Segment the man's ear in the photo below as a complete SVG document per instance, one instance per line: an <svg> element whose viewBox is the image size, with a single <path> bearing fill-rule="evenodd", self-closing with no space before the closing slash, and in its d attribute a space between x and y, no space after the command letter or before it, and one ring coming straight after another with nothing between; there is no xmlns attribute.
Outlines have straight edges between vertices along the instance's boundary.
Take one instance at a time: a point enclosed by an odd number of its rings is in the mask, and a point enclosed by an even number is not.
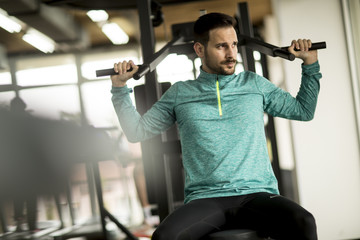
<svg viewBox="0 0 360 240"><path fill-rule="evenodd" d="M205 49L204 45L198 42L197 42L195 43L194 44L194 49L199 58L205 57L204 56Z"/></svg>

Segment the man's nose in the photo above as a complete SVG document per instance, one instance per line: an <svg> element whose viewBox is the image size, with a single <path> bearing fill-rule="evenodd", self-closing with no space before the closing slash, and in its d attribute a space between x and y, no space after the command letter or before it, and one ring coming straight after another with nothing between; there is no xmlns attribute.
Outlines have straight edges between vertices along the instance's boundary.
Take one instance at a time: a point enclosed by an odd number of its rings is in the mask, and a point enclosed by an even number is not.
<svg viewBox="0 0 360 240"><path fill-rule="evenodd" d="M235 56L234 53L230 52L226 55L226 59L229 60L233 60L237 58Z"/></svg>
<svg viewBox="0 0 360 240"><path fill-rule="evenodd" d="M237 48L235 47L231 47L227 49L226 56L228 58L234 58L235 60L237 53Z"/></svg>

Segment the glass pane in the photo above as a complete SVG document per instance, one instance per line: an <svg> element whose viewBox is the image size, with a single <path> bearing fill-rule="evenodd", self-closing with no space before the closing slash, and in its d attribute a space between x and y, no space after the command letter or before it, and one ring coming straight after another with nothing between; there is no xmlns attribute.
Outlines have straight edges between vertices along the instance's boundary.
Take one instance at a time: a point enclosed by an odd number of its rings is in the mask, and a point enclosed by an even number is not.
<svg viewBox="0 0 360 240"><path fill-rule="evenodd" d="M253 51L254 60L256 61L260 61L261 57L261 56L260 52L256 51Z"/></svg>
<svg viewBox="0 0 360 240"><path fill-rule="evenodd" d="M11 84L11 76L10 72L0 72L0 85Z"/></svg>
<svg viewBox="0 0 360 240"><path fill-rule="evenodd" d="M237 61L239 62L243 62L242 57L240 53L238 53L237 56Z"/></svg>
<svg viewBox="0 0 360 240"><path fill-rule="evenodd" d="M255 62L255 69L256 73L262 76L263 76L263 72L262 65L260 62Z"/></svg>
<svg viewBox="0 0 360 240"><path fill-rule="evenodd" d="M200 68L202 64L201 59L200 58L196 58L194 61L194 63L196 71L196 78L200 73Z"/></svg>
<svg viewBox="0 0 360 240"><path fill-rule="evenodd" d="M0 92L0 108L8 108L10 104L10 102L15 96L15 92L11 91L9 92Z"/></svg>
<svg viewBox="0 0 360 240"><path fill-rule="evenodd" d="M81 67L82 76L87 79L91 80L96 79L100 79L96 77L96 70L112 68L116 62L123 61L127 61L131 60L136 64L140 64L140 60L138 52L135 50L127 50L125 51L120 51L107 53L95 54L88 55L83 57L82 61L83 63ZM110 78L108 77L101 77L104 78Z"/></svg>
<svg viewBox="0 0 360 240"><path fill-rule="evenodd" d="M111 86L111 81L101 81L99 82L90 82L83 84L81 88L83 99L86 117L89 124L95 127L110 127L119 126L117 118L111 100L111 92L110 94Z"/></svg>
<svg viewBox="0 0 360 240"><path fill-rule="evenodd" d="M21 59L16 62L17 74L16 72L17 81L18 85L25 86L54 84L71 83L77 83L77 73L75 63L75 59L73 55L67 54L66 55L50 56L31 58L27 58Z"/></svg>
<svg viewBox="0 0 360 240"><path fill-rule="evenodd" d="M172 84L178 81L182 81L187 80L194 79L193 68L193 64L191 60L185 55L170 54L159 64L157 68L158 80L160 82L171 82Z"/></svg>
<svg viewBox="0 0 360 240"><path fill-rule="evenodd" d="M71 119L75 121L80 121L80 111L79 96L77 86L73 86L65 86L49 87L29 89L20 91L20 97L24 100L27 105L27 108L32 115L47 117L53 119Z"/></svg>
<svg viewBox="0 0 360 240"><path fill-rule="evenodd" d="M69 64L67 65L63 65L46 67L38 68L31 69L21 70L16 73L18 85L25 86L30 86L43 85L54 84L73 83L77 83L77 75L76 66L73 64Z"/></svg>
<svg viewBox="0 0 360 240"><path fill-rule="evenodd" d="M235 70L235 74L238 74L244 71L244 67L243 64L238 62L236 65Z"/></svg>

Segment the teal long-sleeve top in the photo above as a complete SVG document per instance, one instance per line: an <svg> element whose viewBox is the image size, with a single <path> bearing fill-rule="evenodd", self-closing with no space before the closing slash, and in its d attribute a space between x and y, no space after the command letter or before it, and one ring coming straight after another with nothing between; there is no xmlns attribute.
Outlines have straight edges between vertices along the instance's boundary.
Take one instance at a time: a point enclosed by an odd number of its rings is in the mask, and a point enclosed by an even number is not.
<svg viewBox="0 0 360 240"><path fill-rule="evenodd" d="M314 116L320 86L319 81L321 76L319 63L308 65L302 65L302 74L301 85L296 97L276 86L266 79L252 72L246 71L236 75L219 75L211 74L201 71L197 79L180 82L173 84L154 105L142 116L135 109L129 95L130 90L127 86L123 87L113 87L111 91L113 104L122 128L129 141L134 142L143 141L163 132L177 122L181 142L183 163L185 174L185 203L195 199L215 197L221 197L248 194L258 192L279 193L276 179L272 169L268 154L264 126L264 112L276 117L305 121L311 120Z"/></svg>

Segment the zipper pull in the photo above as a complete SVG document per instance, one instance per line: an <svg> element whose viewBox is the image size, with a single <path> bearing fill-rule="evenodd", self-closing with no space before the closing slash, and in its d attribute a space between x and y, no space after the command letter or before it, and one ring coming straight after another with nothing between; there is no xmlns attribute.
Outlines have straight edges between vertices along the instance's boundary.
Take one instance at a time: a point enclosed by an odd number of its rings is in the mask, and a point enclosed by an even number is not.
<svg viewBox="0 0 360 240"><path fill-rule="evenodd" d="M217 97L218 103L219 115L221 118L223 114L222 113L221 99L220 95L219 82L217 77L216 84Z"/></svg>

